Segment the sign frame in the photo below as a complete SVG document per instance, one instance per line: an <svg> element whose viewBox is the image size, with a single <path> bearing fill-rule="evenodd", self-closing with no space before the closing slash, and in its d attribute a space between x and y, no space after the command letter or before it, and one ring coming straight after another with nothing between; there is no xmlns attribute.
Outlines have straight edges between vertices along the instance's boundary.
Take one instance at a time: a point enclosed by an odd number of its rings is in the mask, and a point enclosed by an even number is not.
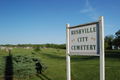
<svg viewBox="0 0 120 80"><path fill-rule="evenodd" d="M87 23L79 25L69 27L71 26L68 24L66 24L66 55L67 69L67 80L71 80L71 76L70 65L70 55L77 55L92 56L100 56L100 80L105 80L105 61L104 46L104 25L103 16L100 16L99 19L99 21L91 22L92 23ZM69 41L70 37L70 33L69 35L70 30L68 29L75 28L81 26L92 25L93 24L98 24L97 28L98 26L98 28L97 32L98 30L97 34L100 34L96 37L98 38L98 42L97 43L98 47L96 47L100 49L98 49L99 51L98 50L99 54L86 54L74 53L70 53L70 47L69 49L70 45L70 39Z"/></svg>
<svg viewBox="0 0 120 80"><path fill-rule="evenodd" d="M76 26L68 27L69 31L69 33L71 28L72 29L81 27L85 27L91 25L89 26L96 24L96 31L97 45L97 53L96 54L91 52L70 52L70 45L69 48L69 54L72 55L81 55L94 56L100 56L100 55L99 51L100 53L99 48L99 21L95 21L97 22L93 22L79 25ZM69 34L68 32L69 38L69 46L70 44L70 33Z"/></svg>

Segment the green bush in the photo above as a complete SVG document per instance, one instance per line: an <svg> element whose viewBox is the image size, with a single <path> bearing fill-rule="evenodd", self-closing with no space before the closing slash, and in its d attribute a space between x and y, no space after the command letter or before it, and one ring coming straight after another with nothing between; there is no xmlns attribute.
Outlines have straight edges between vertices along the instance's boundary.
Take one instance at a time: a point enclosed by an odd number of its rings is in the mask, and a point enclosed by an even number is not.
<svg viewBox="0 0 120 80"><path fill-rule="evenodd" d="M11 55L13 56L9 56L10 57L11 57L12 62L11 66L5 66L10 62L8 58L8 56L6 56L3 57L0 62L0 77L3 77L2 75L3 73L5 78L5 74L7 73L7 74L11 73L10 70L11 68L13 73L12 77L19 78L19 79L23 78L26 79L24 78L34 77L36 73L37 75L38 71L39 73L43 73L46 69L47 70L48 67L42 62L40 58L36 57L34 57L26 55ZM39 65L36 64L40 63L39 64ZM6 63L7 61L7 64ZM7 67L9 68L6 68Z"/></svg>
<svg viewBox="0 0 120 80"><path fill-rule="evenodd" d="M4 77L3 74L4 76L5 67L5 63L6 61L3 57L0 62L0 77Z"/></svg>
<svg viewBox="0 0 120 80"><path fill-rule="evenodd" d="M61 49L57 48L57 52L61 51L59 50Z"/></svg>
<svg viewBox="0 0 120 80"><path fill-rule="evenodd" d="M38 53L39 50L40 52L40 50L39 46L36 46L34 50L34 51Z"/></svg>
<svg viewBox="0 0 120 80"><path fill-rule="evenodd" d="M108 43L104 43L105 50L106 49L108 48Z"/></svg>

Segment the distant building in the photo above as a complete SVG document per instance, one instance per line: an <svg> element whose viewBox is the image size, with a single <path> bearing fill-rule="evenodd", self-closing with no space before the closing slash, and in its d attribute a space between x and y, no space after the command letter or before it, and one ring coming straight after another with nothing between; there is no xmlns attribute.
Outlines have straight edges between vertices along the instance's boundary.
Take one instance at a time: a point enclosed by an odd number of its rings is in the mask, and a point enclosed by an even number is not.
<svg viewBox="0 0 120 80"><path fill-rule="evenodd" d="M120 49L120 46L112 45L112 49Z"/></svg>

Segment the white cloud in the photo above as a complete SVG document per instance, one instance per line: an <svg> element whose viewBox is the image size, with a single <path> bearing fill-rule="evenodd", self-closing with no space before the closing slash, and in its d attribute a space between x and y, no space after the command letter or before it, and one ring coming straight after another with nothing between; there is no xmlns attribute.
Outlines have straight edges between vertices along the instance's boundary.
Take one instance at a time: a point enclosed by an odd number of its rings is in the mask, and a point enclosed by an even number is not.
<svg viewBox="0 0 120 80"><path fill-rule="evenodd" d="M88 0L86 0L86 9L81 10L80 13L85 13L89 12L94 11L92 7L91 5L90 7Z"/></svg>
<svg viewBox="0 0 120 80"><path fill-rule="evenodd" d="M80 12L80 13L84 13L93 11L93 9L91 8L89 9L85 9L81 11Z"/></svg>
<svg viewBox="0 0 120 80"><path fill-rule="evenodd" d="M85 7L80 11L81 15L82 13L87 15L88 16L92 19L96 21L100 20L99 19L99 16L102 16L100 15L106 12L98 12L97 10L101 9L99 8L104 8L106 6L99 6L96 8L95 6L95 8L91 5L90 5L89 1L91 0L86 0ZM115 27L115 25L109 24L108 25L106 24L105 23L104 28L108 29L106 28L111 28ZM110 6L115 9L117 7L114 6Z"/></svg>
<svg viewBox="0 0 120 80"><path fill-rule="evenodd" d="M96 9L93 9L91 5L90 5L88 0L86 0L85 9L81 10L80 13L88 13L86 14L94 20L98 20L98 19L100 15L94 10Z"/></svg>

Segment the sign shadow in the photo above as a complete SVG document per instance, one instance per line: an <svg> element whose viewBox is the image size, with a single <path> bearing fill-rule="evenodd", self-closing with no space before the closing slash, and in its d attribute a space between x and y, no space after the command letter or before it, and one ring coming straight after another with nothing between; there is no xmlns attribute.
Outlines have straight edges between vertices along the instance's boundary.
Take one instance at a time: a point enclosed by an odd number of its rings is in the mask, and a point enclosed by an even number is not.
<svg viewBox="0 0 120 80"><path fill-rule="evenodd" d="M37 75L40 79L42 79L42 80L51 80L51 79L49 79L48 77L42 74ZM43 76L41 77L41 76ZM43 77L43 78L42 78Z"/></svg>
<svg viewBox="0 0 120 80"><path fill-rule="evenodd" d="M9 56L6 57L6 61L5 70L5 80L13 80L13 71L12 58L11 51L9 49Z"/></svg>

